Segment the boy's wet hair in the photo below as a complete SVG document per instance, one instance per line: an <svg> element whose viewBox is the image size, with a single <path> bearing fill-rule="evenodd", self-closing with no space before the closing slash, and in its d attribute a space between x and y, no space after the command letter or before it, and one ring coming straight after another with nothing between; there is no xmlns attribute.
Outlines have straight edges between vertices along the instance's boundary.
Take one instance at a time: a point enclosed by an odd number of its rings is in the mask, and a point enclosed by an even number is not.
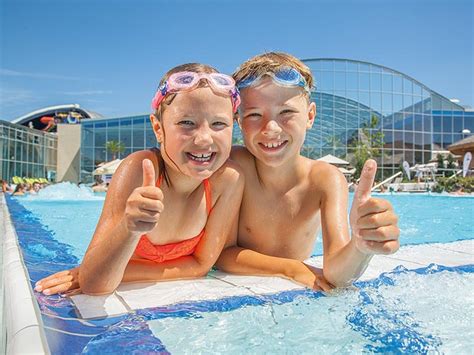
<svg viewBox="0 0 474 355"><path fill-rule="evenodd" d="M237 84L251 76L259 77L264 75L267 73L275 73L283 67L290 67L296 69L304 77L309 88L313 90L314 81L311 70L300 60L292 55L282 52L270 52L261 54L249 59L240 65L232 75Z"/></svg>
<svg viewBox="0 0 474 355"><path fill-rule="evenodd" d="M208 74L213 73L219 73L219 71L210 65L198 63L187 63L175 67L171 69L164 75L160 81L159 86L161 86L172 74L186 71L198 73L204 73ZM154 115L159 119L161 119L162 112L163 112L166 106L170 104L173 100L176 95L172 94L166 97L160 105L156 111L155 109ZM204 80L199 83L199 87L208 85Z"/></svg>

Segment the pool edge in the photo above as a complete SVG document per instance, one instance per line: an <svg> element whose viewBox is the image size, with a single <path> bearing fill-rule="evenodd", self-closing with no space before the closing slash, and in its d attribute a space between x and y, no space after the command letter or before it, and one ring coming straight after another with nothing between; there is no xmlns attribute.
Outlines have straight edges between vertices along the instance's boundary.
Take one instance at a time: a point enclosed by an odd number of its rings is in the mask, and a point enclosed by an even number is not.
<svg viewBox="0 0 474 355"><path fill-rule="evenodd" d="M0 235L3 235L2 242L2 251L3 259L2 270L3 286L2 303L3 301L2 348L0 351L9 354L41 353L50 354L44 330L41 314L30 284L30 279L19 248L17 235L13 226L4 195L0 194L0 214L2 218L0 225Z"/></svg>

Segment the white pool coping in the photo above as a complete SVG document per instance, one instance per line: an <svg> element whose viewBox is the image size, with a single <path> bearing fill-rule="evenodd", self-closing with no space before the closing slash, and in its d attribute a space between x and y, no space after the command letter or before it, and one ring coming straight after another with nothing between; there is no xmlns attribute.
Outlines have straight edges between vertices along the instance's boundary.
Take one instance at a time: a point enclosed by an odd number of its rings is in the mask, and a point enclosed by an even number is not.
<svg viewBox="0 0 474 355"><path fill-rule="evenodd" d="M210 273L206 278L195 280L121 284L113 294L101 296L76 295L72 297L78 311L78 315L84 319L89 319L120 315L136 310L153 307L163 307L186 302L212 301L235 296L250 296L270 294L275 294L283 291L300 290L305 288L291 281L277 277L244 276L228 274L218 271ZM377 255L373 257L366 271L359 280L364 281L376 278L384 272L389 272L401 265L410 270L426 267L433 263L445 266L457 266L474 264L474 239L449 243L441 243L407 246L401 247L396 254L388 256ZM314 257L305 262L315 266L322 267L322 257Z"/></svg>
<svg viewBox="0 0 474 355"><path fill-rule="evenodd" d="M30 279L19 248L17 236L11 220L4 196L0 193L0 214L1 218L0 229L0 235L3 235L2 242L3 263L2 267L3 273L3 315L4 323L2 329L2 335L5 335L6 344L4 349L0 349L0 353L13 354L48 354L50 353L45 334L40 311L31 287L29 281Z"/></svg>

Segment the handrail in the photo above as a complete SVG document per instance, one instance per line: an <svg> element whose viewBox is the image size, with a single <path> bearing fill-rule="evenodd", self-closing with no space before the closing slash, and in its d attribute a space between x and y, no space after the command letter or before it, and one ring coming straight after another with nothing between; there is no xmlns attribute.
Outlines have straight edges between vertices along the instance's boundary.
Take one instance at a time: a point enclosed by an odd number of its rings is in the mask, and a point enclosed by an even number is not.
<svg viewBox="0 0 474 355"><path fill-rule="evenodd" d="M385 180L378 184L373 187L372 187L371 191L373 191L377 188L386 183L392 180L396 177L402 174L402 172L398 171L400 172L398 172Z"/></svg>
<svg viewBox="0 0 474 355"><path fill-rule="evenodd" d="M448 180L449 180L455 177L461 173L462 172L462 168L461 170L459 170L454 174L447 179Z"/></svg>

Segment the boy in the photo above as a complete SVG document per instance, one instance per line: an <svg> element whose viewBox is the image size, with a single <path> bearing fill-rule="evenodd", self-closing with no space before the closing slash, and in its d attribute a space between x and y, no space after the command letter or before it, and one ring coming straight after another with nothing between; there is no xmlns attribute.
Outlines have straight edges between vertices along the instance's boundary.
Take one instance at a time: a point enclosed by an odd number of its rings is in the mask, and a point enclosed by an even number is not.
<svg viewBox="0 0 474 355"><path fill-rule="evenodd" d="M217 263L221 270L237 274L271 275L286 277L317 290L328 290L335 286L346 286L363 274L373 254L392 254L399 248L397 217L388 201L369 197L377 167L375 161L369 160L364 167L350 214L352 237L350 239L347 218L348 191L345 178L336 168L326 163L305 158L300 153L305 137L306 131L312 127L316 113L316 105L310 101L310 90L314 84L310 70L298 59L288 54L271 52L254 57L243 64L234 75L242 100L239 117L239 122L244 138L246 148L238 147L233 150L232 158L238 162L244 171L246 181L240 214L238 240L229 240ZM317 233L322 228L324 253L323 272L301 262L311 256Z"/></svg>

